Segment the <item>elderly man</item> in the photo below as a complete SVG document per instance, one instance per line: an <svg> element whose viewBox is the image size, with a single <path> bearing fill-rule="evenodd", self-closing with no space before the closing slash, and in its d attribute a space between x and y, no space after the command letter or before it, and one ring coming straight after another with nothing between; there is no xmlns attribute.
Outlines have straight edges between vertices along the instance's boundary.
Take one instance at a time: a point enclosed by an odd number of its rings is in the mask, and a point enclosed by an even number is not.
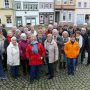
<svg viewBox="0 0 90 90"><path fill-rule="evenodd" d="M87 23L84 23L83 26L83 28L85 28L88 35L88 30L87 25L88 27Z"/></svg>
<svg viewBox="0 0 90 90"><path fill-rule="evenodd" d="M82 49L81 57L81 61L82 63L85 56L85 51L87 47L88 41L88 36L86 30L86 28L82 28L81 30L81 34L83 38L83 42Z"/></svg>

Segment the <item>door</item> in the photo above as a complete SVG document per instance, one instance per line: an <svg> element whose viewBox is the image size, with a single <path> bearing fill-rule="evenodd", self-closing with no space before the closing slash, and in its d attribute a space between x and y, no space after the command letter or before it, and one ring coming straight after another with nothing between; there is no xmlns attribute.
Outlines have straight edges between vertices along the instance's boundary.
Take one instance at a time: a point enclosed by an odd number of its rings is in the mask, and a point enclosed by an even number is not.
<svg viewBox="0 0 90 90"><path fill-rule="evenodd" d="M59 22L60 18L60 12L57 12L56 10L55 15L55 22L59 23L60 21Z"/></svg>
<svg viewBox="0 0 90 90"><path fill-rule="evenodd" d="M44 24L47 25L49 24L49 17L50 16L46 15L44 17Z"/></svg>

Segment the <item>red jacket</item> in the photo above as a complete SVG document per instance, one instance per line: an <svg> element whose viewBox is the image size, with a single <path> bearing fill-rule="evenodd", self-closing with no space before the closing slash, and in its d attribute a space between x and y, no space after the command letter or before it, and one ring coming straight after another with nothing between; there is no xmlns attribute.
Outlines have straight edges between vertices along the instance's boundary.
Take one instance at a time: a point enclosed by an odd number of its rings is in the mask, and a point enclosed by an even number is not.
<svg viewBox="0 0 90 90"><path fill-rule="evenodd" d="M38 48L38 54L36 54L32 52L32 48L33 46L29 44L26 49L26 55L27 59L31 59L29 61L29 65L42 65L43 64L43 60L42 62L41 57L44 57L45 55L45 49L41 43L39 43L37 44Z"/></svg>
<svg viewBox="0 0 90 90"><path fill-rule="evenodd" d="M20 40L18 44L19 44L19 48L20 52L21 60L26 60L26 48L28 45L28 41L26 40Z"/></svg>

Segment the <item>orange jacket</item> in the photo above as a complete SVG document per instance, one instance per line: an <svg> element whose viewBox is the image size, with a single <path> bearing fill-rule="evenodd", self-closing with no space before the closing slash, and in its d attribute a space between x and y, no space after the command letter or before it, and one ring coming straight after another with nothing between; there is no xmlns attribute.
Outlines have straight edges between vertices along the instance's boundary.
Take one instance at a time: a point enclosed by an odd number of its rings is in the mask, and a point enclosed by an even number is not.
<svg viewBox="0 0 90 90"><path fill-rule="evenodd" d="M70 40L65 44L64 49L64 51L66 55L67 58L77 58L77 56L78 56L80 51L80 47L77 41L73 42L75 43L73 45Z"/></svg>

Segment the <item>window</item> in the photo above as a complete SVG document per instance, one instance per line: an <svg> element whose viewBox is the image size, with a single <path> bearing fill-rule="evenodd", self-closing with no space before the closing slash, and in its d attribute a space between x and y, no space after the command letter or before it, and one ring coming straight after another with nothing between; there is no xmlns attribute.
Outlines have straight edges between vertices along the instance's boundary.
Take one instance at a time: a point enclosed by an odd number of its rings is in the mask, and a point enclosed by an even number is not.
<svg viewBox="0 0 90 90"><path fill-rule="evenodd" d="M11 16L7 16L6 19L7 23L12 23Z"/></svg>
<svg viewBox="0 0 90 90"><path fill-rule="evenodd" d="M44 9L48 9L49 8L49 4L47 3L44 4Z"/></svg>
<svg viewBox="0 0 90 90"><path fill-rule="evenodd" d="M84 8L88 7L87 6L87 2L84 2Z"/></svg>
<svg viewBox="0 0 90 90"><path fill-rule="evenodd" d="M81 2L78 2L78 6L80 9L81 5Z"/></svg>
<svg viewBox="0 0 90 90"><path fill-rule="evenodd" d="M21 8L21 2L15 2L15 8L16 10L20 10Z"/></svg>
<svg viewBox="0 0 90 90"><path fill-rule="evenodd" d="M73 13L69 12L68 17L68 21L72 21L72 14Z"/></svg>
<svg viewBox="0 0 90 90"><path fill-rule="evenodd" d="M74 4L73 0L70 0L70 4Z"/></svg>
<svg viewBox="0 0 90 90"><path fill-rule="evenodd" d="M50 3L49 6L50 9L54 8L53 7L53 3Z"/></svg>
<svg viewBox="0 0 90 90"><path fill-rule="evenodd" d="M24 2L23 5L23 9L26 10L38 10L38 4L36 3Z"/></svg>
<svg viewBox="0 0 90 90"><path fill-rule="evenodd" d="M44 3L40 3L39 5L40 9L44 9Z"/></svg>
<svg viewBox="0 0 90 90"><path fill-rule="evenodd" d="M5 8L9 8L9 1L8 0L4 0L5 6Z"/></svg>
<svg viewBox="0 0 90 90"><path fill-rule="evenodd" d="M49 15L49 23L51 23L52 25L53 21L53 15Z"/></svg>
<svg viewBox="0 0 90 90"><path fill-rule="evenodd" d="M52 9L53 7L53 3L40 3L39 5L40 9Z"/></svg>
<svg viewBox="0 0 90 90"><path fill-rule="evenodd" d="M66 21L67 13L65 10L63 13L63 21Z"/></svg>
<svg viewBox="0 0 90 90"><path fill-rule="evenodd" d="M24 10L28 10L29 9L29 5L28 2L24 2L23 4L23 8Z"/></svg>
<svg viewBox="0 0 90 90"><path fill-rule="evenodd" d="M38 4L34 4L33 6L33 10L38 10Z"/></svg>
<svg viewBox="0 0 90 90"><path fill-rule="evenodd" d="M29 9L28 7L29 10L33 10L33 5L31 4L28 5Z"/></svg>
<svg viewBox="0 0 90 90"><path fill-rule="evenodd" d="M53 20L53 15L49 15L49 20Z"/></svg>
<svg viewBox="0 0 90 90"><path fill-rule="evenodd" d="M68 2L68 0L63 0L63 4L67 4Z"/></svg>
<svg viewBox="0 0 90 90"><path fill-rule="evenodd" d="M40 24L43 24L44 22L44 16L42 15L40 15Z"/></svg>
<svg viewBox="0 0 90 90"><path fill-rule="evenodd" d="M79 25L83 25L84 21L84 14L77 14L77 24Z"/></svg>

